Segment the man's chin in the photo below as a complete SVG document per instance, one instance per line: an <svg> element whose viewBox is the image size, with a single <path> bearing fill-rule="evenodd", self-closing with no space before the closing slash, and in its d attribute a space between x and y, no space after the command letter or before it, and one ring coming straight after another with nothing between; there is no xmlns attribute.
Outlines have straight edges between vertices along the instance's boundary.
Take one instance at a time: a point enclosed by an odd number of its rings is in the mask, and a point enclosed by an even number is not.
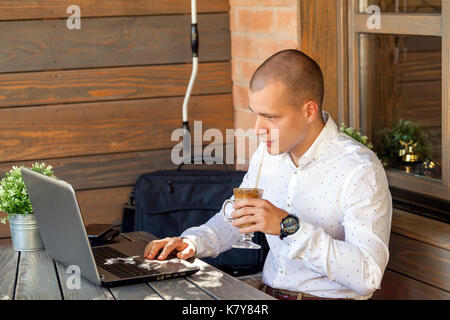
<svg viewBox="0 0 450 320"><path fill-rule="evenodd" d="M267 145L267 152L271 155L275 156L279 155L283 153L279 148L279 147L274 145L273 143L271 146Z"/></svg>

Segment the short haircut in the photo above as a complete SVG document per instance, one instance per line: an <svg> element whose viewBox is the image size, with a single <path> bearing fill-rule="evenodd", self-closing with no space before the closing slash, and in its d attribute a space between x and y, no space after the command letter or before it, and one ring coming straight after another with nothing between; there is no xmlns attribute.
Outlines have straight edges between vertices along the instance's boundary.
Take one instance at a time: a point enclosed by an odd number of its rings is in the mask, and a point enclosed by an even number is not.
<svg viewBox="0 0 450 320"><path fill-rule="evenodd" d="M316 102L319 107L319 116L322 117L322 106L324 95L324 78L320 67L315 61L299 50L290 49L279 52L273 55L260 65L253 75L249 85L251 92L256 92L263 89L266 85L275 82L279 82L283 84L287 91L293 105L300 107L310 100Z"/></svg>

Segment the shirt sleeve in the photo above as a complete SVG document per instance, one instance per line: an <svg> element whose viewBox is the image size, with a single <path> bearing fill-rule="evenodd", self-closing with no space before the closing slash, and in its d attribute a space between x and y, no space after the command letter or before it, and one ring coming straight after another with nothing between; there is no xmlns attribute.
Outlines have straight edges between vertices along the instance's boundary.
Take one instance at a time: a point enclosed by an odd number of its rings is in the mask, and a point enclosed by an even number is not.
<svg viewBox="0 0 450 320"><path fill-rule="evenodd" d="M194 244L196 251L196 257L200 258L205 257L216 257L221 253L231 249L233 244L237 243L241 237L241 233L239 232L239 228L232 226L230 222L225 221L221 212L219 212L204 224L200 226L190 228L184 231L180 236L192 241ZM256 179L256 175L259 156L261 149L261 144L250 160L248 172L246 173L240 186L240 188L252 188ZM230 199L234 199L233 195Z"/></svg>
<svg viewBox="0 0 450 320"><path fill-rule="evenodd" d="M343 212L343 224L345 232L345 241L334 239L322 229L306 222L300 221L300 229L294 234L285 238L287 254L290 259L300 259L311 269L349 288L362 296L369 296L379 287L389 258L389 252L388 248L392 216L392 200L384 168L375 164L355 169L347 178L344 183L341 196L341 208Z"/></svg>

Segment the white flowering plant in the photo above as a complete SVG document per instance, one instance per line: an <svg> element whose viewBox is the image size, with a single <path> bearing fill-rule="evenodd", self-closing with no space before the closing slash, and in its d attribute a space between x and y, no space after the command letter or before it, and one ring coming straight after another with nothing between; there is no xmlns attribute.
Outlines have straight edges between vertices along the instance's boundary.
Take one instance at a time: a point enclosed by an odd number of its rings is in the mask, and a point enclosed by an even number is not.
<svg viewBox="0 0 450 320"><path fill-rule="evenodd" d="M5 224L10 217L17 214L25 215L34 213L27 193L25 184L19 167L13 166L11 170L5 174L5 177L0 182L0 211L6 212L6 216L0 219L1 223ZM48 176L55 177L54 173L51 166L44 163L36 163L32 165L31 169L37 172L44 174Z"/></svg>
<svg viewBox="0 0 450 320"><path fill-rule="evenodd" d="M368 137L364 135L364 136L358 131L351 127L349 127L344 123L342 123L340 129L340 131L346 134L351 137L357 141L361 143L370 149L373 149L373 145L372 143L368 141Z"/></svg>

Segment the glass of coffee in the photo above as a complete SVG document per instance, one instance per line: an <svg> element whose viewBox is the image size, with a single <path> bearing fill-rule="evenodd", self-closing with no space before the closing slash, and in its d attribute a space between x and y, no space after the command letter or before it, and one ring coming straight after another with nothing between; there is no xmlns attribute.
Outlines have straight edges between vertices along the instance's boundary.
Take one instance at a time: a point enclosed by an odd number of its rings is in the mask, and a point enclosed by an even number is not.
<svg viewBox="0 0 450 320"><path fill-rule="evenodd" d="M223 205L221 211L223 215L225 220L229 222L233 221L234 219L227 215L226 208L229 204L233 205L235 201L236 202L251 198L262 198L263 193L263 189L249 188L234 188L234 200L226 200ZM248 249L259 249L262 247L251 241L254 236L252 232L248 234L242 234L240 242L232 246L233 248ZM245 224L237 227L242 228L250 226L252 224Z"/></svg>

